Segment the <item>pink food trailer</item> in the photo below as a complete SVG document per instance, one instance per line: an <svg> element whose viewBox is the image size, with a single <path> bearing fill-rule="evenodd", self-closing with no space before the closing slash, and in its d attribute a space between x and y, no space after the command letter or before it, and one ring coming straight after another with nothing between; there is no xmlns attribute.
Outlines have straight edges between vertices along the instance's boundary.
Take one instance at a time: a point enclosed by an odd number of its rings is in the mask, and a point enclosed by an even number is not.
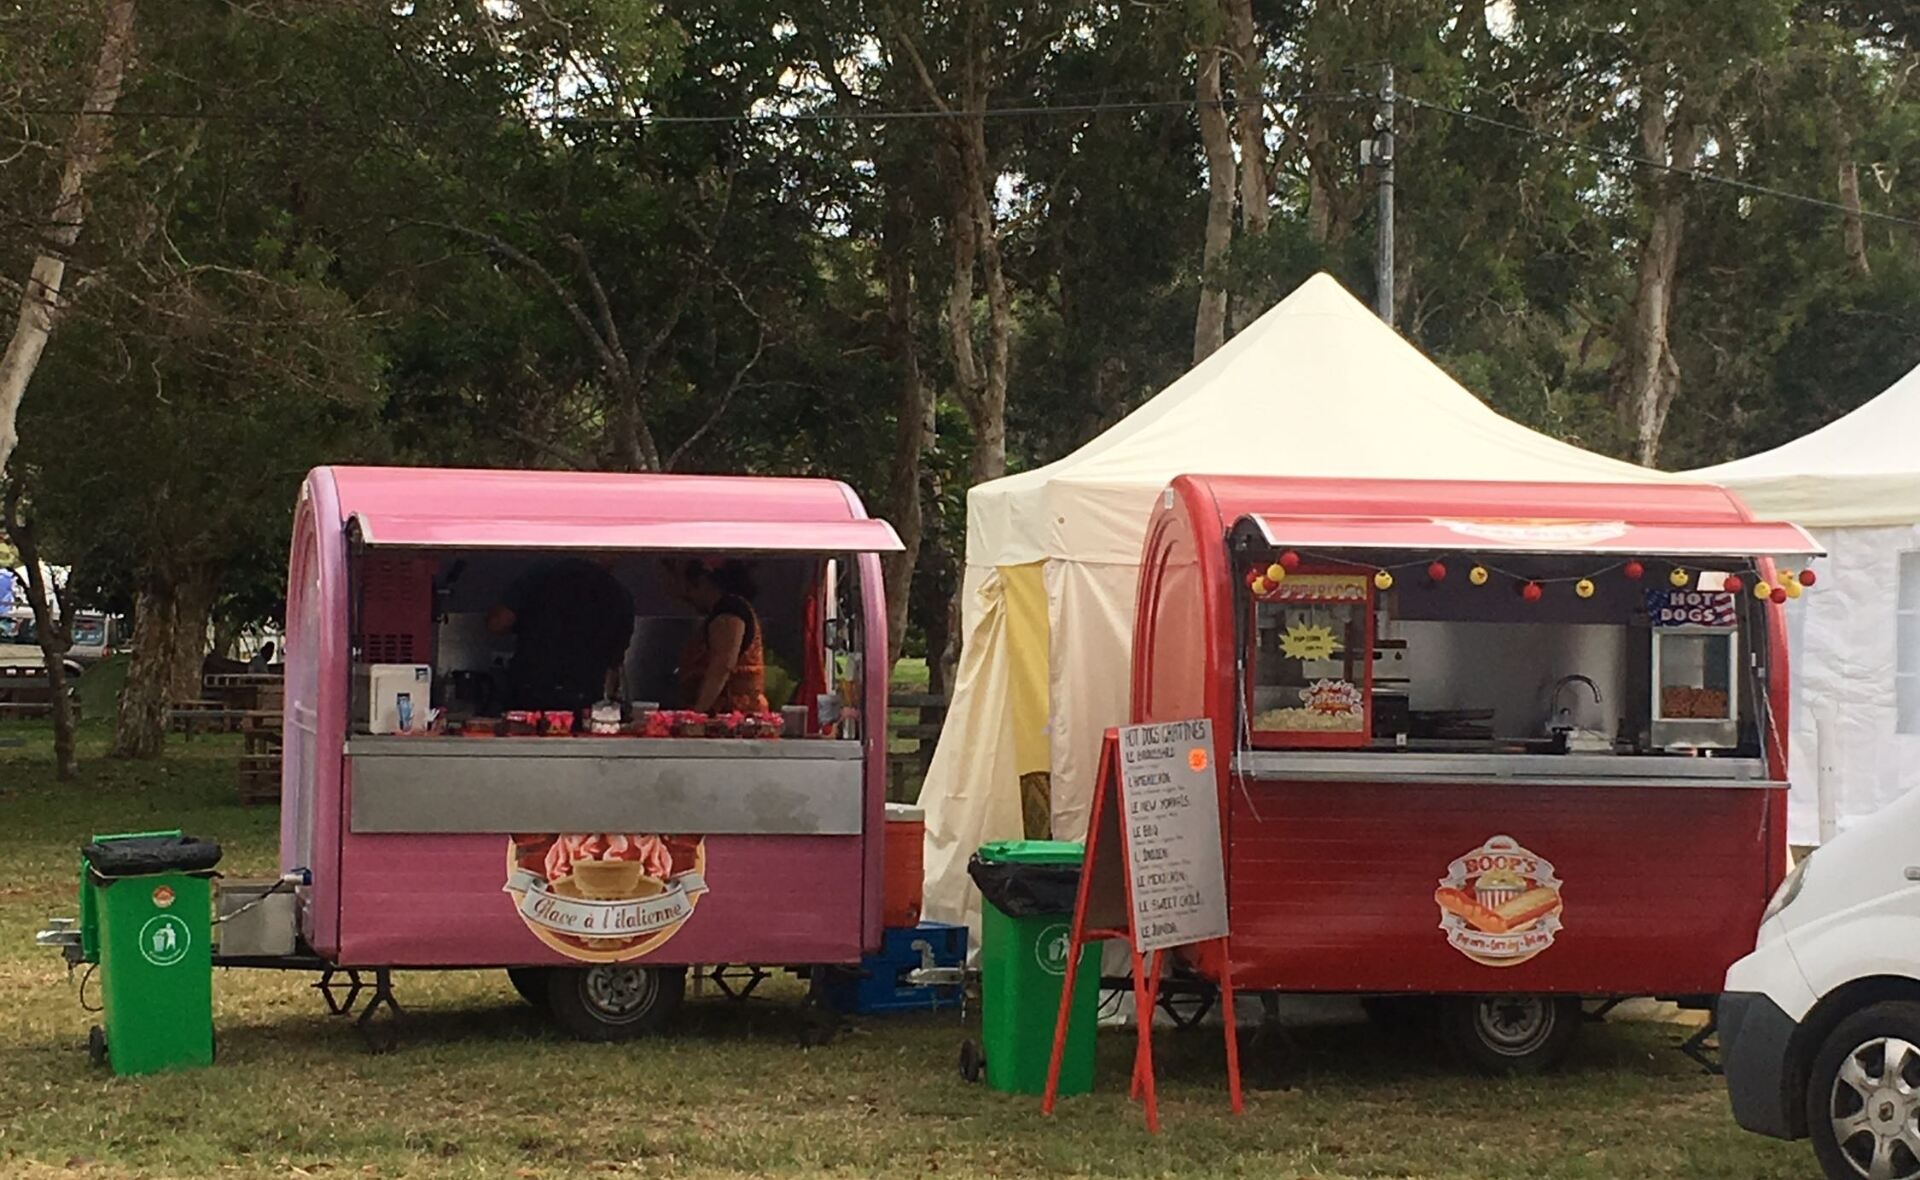
<svg viewBox="0 0 1920 1180"><path fill-rule="evenodd" d="M326 971L323 993L351 978L349 1007L366 976L375 991L361 1017L392 1004L391 970L505 967L520 991L575 1035L607 1040L659 1027L678 1005L690 965L793 967L856 963L881 940L887 645L880 556L900 543L843 483L820 479L331 467L311 471L298 498L288 584L281 866L297 889L298 960ZM488 609L542 564L585 557L612 573L633 597L635 621L612 711L558 725L501 708L513 653L488 622ZM722 561L751 564L760 587L753 601L765 650L769 708L756 718L672 712L675 658L701 617L668 595L664 568Z"/></svg>

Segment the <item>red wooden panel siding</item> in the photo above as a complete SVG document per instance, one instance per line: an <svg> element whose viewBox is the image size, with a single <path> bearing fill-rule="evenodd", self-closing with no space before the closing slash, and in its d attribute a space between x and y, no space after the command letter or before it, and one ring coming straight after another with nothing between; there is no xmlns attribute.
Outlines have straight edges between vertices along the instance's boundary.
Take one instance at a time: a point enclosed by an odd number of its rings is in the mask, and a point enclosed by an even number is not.
<svg viewBox="0 0 1920 1180"><path fill-rule="evenodd" d="M1230 794L1229 885L1236 975L1244 987L1310 991L1567 991L1588 994L1710 993L1719 990L1726 965L1750 950L1767 894L1768 789L1333 784L1252 782ZM1474 962L1448 944L1433 893L1452 861L1497 835L1506 835L1551 861L1563 883L1563 927L1550 947L1523 964L1501 968Z"/></svg>

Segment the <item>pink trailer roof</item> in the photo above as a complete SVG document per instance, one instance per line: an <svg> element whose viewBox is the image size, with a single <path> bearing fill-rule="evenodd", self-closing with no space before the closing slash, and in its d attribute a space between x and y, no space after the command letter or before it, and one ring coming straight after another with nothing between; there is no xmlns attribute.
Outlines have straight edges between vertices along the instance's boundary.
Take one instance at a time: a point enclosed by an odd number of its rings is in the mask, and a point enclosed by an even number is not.
<svg viewBox="0 0 1920 1180"><path fill-rule="evenodd" d="M890 552L902 547L890 525L867 517L856 495L843 483L822 479L418 468L333 467L326 470L337 489L340 524L355 523L363 540L375 546L446 548L719 550L731 552Z"/></svg>

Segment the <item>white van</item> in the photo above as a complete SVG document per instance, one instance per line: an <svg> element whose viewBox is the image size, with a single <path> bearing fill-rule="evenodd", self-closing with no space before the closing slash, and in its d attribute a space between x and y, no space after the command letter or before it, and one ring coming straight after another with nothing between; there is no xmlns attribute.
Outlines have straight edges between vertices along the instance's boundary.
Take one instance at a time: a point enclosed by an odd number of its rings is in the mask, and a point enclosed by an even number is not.
<svg viewBox="0 0 1920 1180"><path fill-rule="evenodd" d="M1810 1138L1826 1176L1840 1180L1920 1180L1920 796L1920 790L1907 795L1805 858L1786 878L1765 912L1754 952L1732 965L1718 1009L1721 1058L1736 1120L1749 1130L1782 1138Z"/></svg>

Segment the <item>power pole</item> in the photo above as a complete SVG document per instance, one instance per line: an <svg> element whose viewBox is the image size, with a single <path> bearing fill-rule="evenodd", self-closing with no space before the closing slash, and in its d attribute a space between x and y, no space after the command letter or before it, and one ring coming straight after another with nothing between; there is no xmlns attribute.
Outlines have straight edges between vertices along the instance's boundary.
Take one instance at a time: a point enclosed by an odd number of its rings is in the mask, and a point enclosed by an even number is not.
<svg viewBox="0 0 1920 1180"><path fill-rule="evenodd" d="M1379 110L1375 120L1376 135L1370 146L1372 159L1378 169L1376 251L1376 312L1390 327L1395 319L1394 262L1394 130L1395 98L1393 66L1385 62L1381 67Z"/></svg>

